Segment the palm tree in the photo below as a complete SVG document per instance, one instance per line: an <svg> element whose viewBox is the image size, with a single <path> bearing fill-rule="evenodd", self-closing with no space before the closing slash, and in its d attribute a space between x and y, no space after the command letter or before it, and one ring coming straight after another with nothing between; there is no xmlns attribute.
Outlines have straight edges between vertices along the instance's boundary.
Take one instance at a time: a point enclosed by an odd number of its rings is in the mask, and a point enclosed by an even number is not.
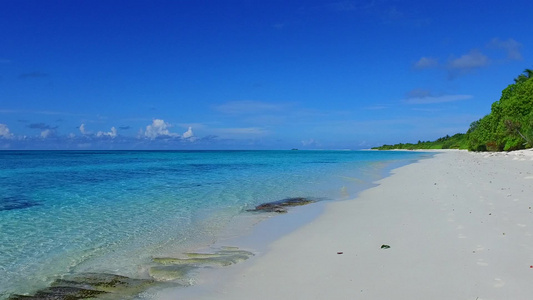
<svg viewBox="0 0 533 300"><path fill-rule="evenodd" d="M527 80L528 79L533 78L533 70L531 69L525 69L523 72L523 74L521 74L516 78L514 79L515 83L521 83Z"/></svg>
<svg viewBox="0 0 533 300"><path fill-rule="evenodd" d="M533 70L531 69L525 69L523 73L524 73L524 75L528 78L533 78Z"/></svg>
<svg viewBox="0 0 533 300"><path fill-rule="evenodd" d="M516 78L515 77L514 81L516 84L524 82L529 78L525 75L523 74L521 74Z"/></svg>

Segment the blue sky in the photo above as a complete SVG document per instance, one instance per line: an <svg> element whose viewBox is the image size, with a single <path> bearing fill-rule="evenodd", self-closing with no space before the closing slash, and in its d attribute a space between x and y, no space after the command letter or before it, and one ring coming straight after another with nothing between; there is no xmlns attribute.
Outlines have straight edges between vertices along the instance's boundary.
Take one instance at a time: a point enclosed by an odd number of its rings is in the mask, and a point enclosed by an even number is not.
<svg viewBox="0 0 533 300"><path fill-rule="evenodd" d="M330 1L225 0L125 1L56 1L0 0L0 149L359 149L389 143L429 140L466 131L470 123L489 113L491 103L499 99L501 91L525 69L533 67L533 31L530 23L533 1L396 1L392 0Z"/></svg>

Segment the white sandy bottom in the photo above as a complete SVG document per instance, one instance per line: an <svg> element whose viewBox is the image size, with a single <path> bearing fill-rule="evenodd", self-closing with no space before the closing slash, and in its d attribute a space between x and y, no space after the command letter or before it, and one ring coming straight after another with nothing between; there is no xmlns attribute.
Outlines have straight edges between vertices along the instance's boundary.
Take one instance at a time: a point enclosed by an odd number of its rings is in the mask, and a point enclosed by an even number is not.
<svg viewBox="0 0 533 300"><path fill-rule="evenodd" d="M392 176L379 181L380 185L363 192L357 199L329 204L319 218L272 243L267 252L248 261L230 271L215 272L210 282L203 282L202 287L194 290L194 299L479 299L531 299L533 294L533 176L533 163L531 152L513 155L486 155L458 151L439 154L432 158L397 169ZM161 294L161 299L176 299L185 296L182 291ZM383 244L390 245L390 249L380 249Z"/></svg>

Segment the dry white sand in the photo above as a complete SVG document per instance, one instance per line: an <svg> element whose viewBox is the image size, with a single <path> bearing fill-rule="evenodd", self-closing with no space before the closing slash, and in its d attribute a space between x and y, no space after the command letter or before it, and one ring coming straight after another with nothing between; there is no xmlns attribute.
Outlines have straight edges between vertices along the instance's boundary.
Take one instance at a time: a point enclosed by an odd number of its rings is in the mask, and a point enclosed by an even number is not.
<svg viewBox="0 0 533 300"><path fill-rule="evenodd" d="M472 299L533 299L533 151L524 151L505 154L484 154L461 151L451 151L437 154L432 158L394 170L393 175L378 182L378 186L362 192L356 199L328 204L323 214L312 222L272 243L267 252L226 273L218 285L209 285L194 296L198 299ZM390 245L390 249L380 249L383 244Z"/></svg>

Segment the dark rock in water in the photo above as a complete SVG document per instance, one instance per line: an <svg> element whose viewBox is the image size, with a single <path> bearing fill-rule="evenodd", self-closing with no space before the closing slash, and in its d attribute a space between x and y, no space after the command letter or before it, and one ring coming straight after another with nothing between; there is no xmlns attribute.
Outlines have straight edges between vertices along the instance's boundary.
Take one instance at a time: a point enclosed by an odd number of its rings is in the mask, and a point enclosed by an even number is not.
<svg viewBox="0 0 533 300"><path fill-rule="evenodd" d="M12 295L8 300L29 299L59 300L90 299L99 298L102 296L113 299L123 299L137 294L150 287L156 281L141 279L136 279L113 274L99 273L85 273L67 276L63 279L59 279L53 282L50 287L37 291L33 296L19 295Z"/></svg>
<svg viewBox="0 0 533 300"><path fill-rule="evenodd" d="M270 212L283 213L287 213L287 207L291 207L304 205L316 202L317 201L302 197L295 197L293 198L287 198L282 200L271 202L261 204L257 206L253 209L247 210L250 211Z"/></svg>
<svg viewBox="0 0 533 300"><path fill-rule="evenodd" d="M22 299L59 300L67 300L84 299L93 298L106 293L106 292L87 289L72 287L51 287L38 291L35 295L31 296L17 295L13 295L8 298L11 300Z"/></svg>
<svg viewBox="0 0 533 300"><path fill-rule="evenodd" d="M86 288L112 293L125 293L129 294L136 293L154 283L154 280L129 278L129 277L114 274L100 273L84 273L70 276L55 281L52 285L55 286L68 286Z"/></svg>
<svg viewBox="0 0 533 300"><path fill-rule="evenodd" d="M272 203L265 203L267 204L262 204L258 206L254 209L248 211L255 211L270 212L283 213L287 213L287 209L284 207L280 205L270 204Z"/></svg>
<svg viewBox="0 0 533 300"><path fill-rule="evenodd" d="M18 195L16 196L9 196L0 198L0 211L9 210L13 210L29 208L31 207L40 205L38 202L34 201L27 197L22 195Z"/></svg>

